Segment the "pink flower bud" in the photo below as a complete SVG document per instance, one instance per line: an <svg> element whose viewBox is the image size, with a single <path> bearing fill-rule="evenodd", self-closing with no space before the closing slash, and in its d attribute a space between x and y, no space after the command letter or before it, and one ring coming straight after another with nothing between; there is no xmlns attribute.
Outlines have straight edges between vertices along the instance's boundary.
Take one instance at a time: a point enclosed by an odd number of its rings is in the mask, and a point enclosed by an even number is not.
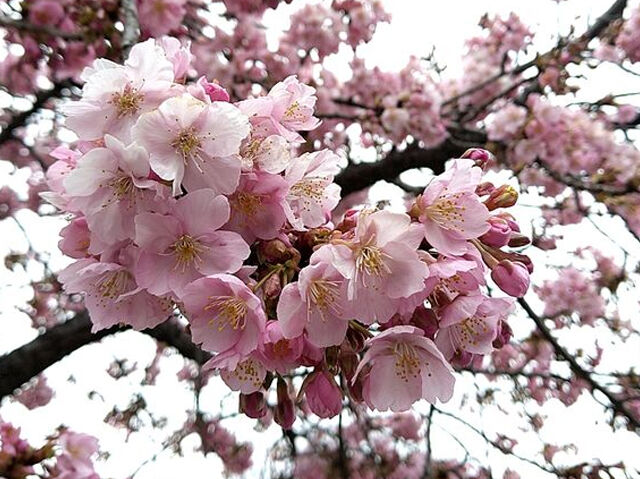
<svg viewBox="0 0 640 479"><path fill-rule="evenodd" d="M484 244L498 248L507 245L511 237L512 231L508 223L504 218L497 216L491 216L488 220L490 227L489 231L480 237L480 239Z"/></svg>
<svg viewBox="0 0 640 479"><path fill-rule="evenodd" d="M289 392L287 383L279 376L277 384L277 402L274 414L274 421L286 430L290 430L296 418L294 402Z"/></svg>
<svg viewBox="0 0 640 479"><path fill-rule="evenodd" d="M227 91L223 87L218 84L214 82L209 82L203 81L202 85L206 93L209 97L212 102L219 101L228 102L230 101L230 97Z"/></svg>
<svg viewBox="0 0 640 479"><path fill-rule="evenodd" d="M508 344L513 334L512 330L508 323L504 320L500 320L498 324L498 333L492 344L493 348L499 349Z"/></svg>
<svg viewBox="0 0 640 479"><path fill-rule="evenodd" d="M240 394L239 401L239 410L247 416L254 419L260 418L266 415L267 411L267 406L265 397L262 391L257 391L250 394Z"/></svg>
<svg viewBox="0 0 640 479"><path fill-rule="evenodd" d="M333 417L340 413L342 406L342 391L336 383L334 378L325 371L312 373L313 377L306 385L305 392L307 403L311 411L319 417L324 418Z"/></svg>
<svg viewBox="0 0 640 479"><path fill-rule="evenodd" d="M462 154L461 158L467 158L471 159L475 161L475 165L481 168L485 171L495 162L495 158L493 154L487 150L479 148L470 148Z"/></svg>
<svg viewBox="0 0 640 479"><path fill-rule="evenodd" d="M435 335L439 328L437 317L432 309L428 309L423 306L418 306L411 317L410 324L414 325L424 331L425 336L430 339L434 339Z"/></svg>
<svg viewBox="0 0 640 479"><path fill-rule="evenodd" d="M487 208L492 211L498 208L505 208L513 206L517 201L518 197L518 193L511 185L502 185L490 193L489 197L484 203Z"/></svg>
<svg viewBox="0 0 640 479"><path fill-rule="evenodd" d="M482 183L481 183L477 186L475 191L478 196L485 196L490 194L495 190L495 186L492 183L488 182L484 182Z"/></svg>
<svg viewBox="0 0 640 479"><path fill-rule="evenodd" d="M509 260L502 260L494 267L491 273L491 277L501 290L513 297L523 297L529 288L530 280L529 272L526 266L519 262L513 262Z"/></svg>

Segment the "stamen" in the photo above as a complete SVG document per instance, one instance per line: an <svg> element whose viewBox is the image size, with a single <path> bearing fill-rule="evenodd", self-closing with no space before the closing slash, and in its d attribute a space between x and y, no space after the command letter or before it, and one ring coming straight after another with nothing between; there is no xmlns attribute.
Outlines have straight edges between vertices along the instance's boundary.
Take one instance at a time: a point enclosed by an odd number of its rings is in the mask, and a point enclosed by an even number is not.
<svg viewBox="0 0 640 479"><path fill-rule="evenodd" d="M326 280L314 280L309 287L309 299L318 309L323 321L325 320L325 314L330 311L337 315L341 314L341 308L337 301L340 295L340 286L339 282ZM309 310L312 305L308 305Z"/></svg>
<svg viewBox="0 0 640 479"><path fill-rule="evenodd" d="M175 148L178 153L182 156L185 163L185 165L190 158L195 160L196 154L199 150L201 145L201 141L193 127L189 127L180 131L177 137L171 142L171 146Z"/></svg>
<svg viewBox="0 0 640 479"><path fill-rule="evenodd" d="M195 262L201 263L203 261L200 255L208 249L207 247L203 245L197 240L188 235L182 235L170 248L175 256L176 260L175 269L180 269L182 273Z"/></svg>
<svg viewBox="0 0 640 479"><path fill-rule="evenodd" d="M204 311L212 311L217 315L209 320L209 324L213 326L216 322L218 331L223 331L228 325L235 330L239 329L243 330L246 325L246 314L248 310L246 302L241 298L233 296L213 296L208 298L212 301L204 307Z"/></svg>
<svg viewBox="0 0 640 479"><path fill-rule="evenodd" d="M104 275L97 285L97 293L103 298L109 300L115 300L126 291L131 279L130 273L123 269L107 273Z"/></svg>
<svg viewBox="0 0 640 479"><path fill-rule="evenodd" d="M136 113L140 110L142 101L144 100L144 96L129 84L125 86L123 91L119 93L113 93L109 102L115 106L118 118L132 115Z"/></svg>
<svg viewBox="0 0 640 479"><path fill-rule="evenodd" d="M420 375L421 363L420 359L414 348L410 345L403 343L396 343L393 350L393 353L395 357L395 372L398 377L407 383L410 377L416 378Z"/></svg>

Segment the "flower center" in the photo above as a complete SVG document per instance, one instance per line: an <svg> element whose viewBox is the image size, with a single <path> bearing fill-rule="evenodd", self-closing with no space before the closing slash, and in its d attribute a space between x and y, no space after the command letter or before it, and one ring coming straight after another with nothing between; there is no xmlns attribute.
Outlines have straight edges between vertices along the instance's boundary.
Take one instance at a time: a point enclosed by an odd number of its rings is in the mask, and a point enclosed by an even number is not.
<svg viewBox="0 0 640 479"><path fill-rule="evenodd" d="M99 282L97 286L97 291L101 297L110 300L115 300L127 290L131 276L128 271L122 269L117 271L107 273Z"/></svg>
<svg viewBox="0 0 640 479"><path fill-rule="evenodd" d="M259 387L262 382L259 365L252 357L246 360L239 363L236 368L230 375L235 376L238 381L243 382L251 382L254 386Z"/></svg>
<svg viewBox="0 0 640 479"><path fill-rule="evenodd" d="M478 337L482 334L487 334L489 330L485 322L480 318L474 316L467 318L460 323L459 322L458 329L459 339L462 346L467 346L471 345L476 346L478 343Z"/></svg>
<svg viewBox="0 0 640 479"><path fill-rule="evenodd" d="M120 118L135 114L140 110L141 104L145 96L130 85L127 85L122 92L112 94L110 103L114 105L116 109L118 118Z"/></svg>
<svg viewBox="0 0 640 479"><path fill-rule="evenodd" d="M127 176L120 176L113 179L110 183L111 189L112 187L114 197L118 201L125 199L131 199L135 196L136 188L131 177Z"/></svg>
<svg viewBox="0 0 640 479"><path fill-rule="evenodd" d="M238 192L233 196L233 201L239 211L240 211L246 216L252 217L262 210L262 199L261 195L254 194L246 192Z"/></svg>
<svg viewBox="0 0 640 479"><path fill-rule="evenodd" d="M283 358L290 354L291 350L289 340L284 338L277 341L273 346L273 351L274 355L278 358Z"/></svg>
<svg viewBox="0 0 640 479"><path fill-rule="evenodd" d="M199 241L188 235L181 235L178 239L170 248L175 256L176 260L175 269L179 269L182 273L195 262L201 262L203 261L200 255L208 249L206 246L202 245Z"/></svg>
<svg viewBox="0 0 640 479"><path fill-rule="evenodd" d="M394 347L393 352L395 359L395 372L398 377L407 383L410 377L416 378L419 376L421 364L419 357L414 348L410 345L403 343L396 343Z"/></svg>
<svg viewBox="0 0 640 479"><path fill-rule="evenodd" d="M284 113L284 118L289 119L294 119L299 118L303 116L300 112L300 107L298 101L296 101L290 105Z"/></svg>
<svg viewBox="0 0 640 479"><path fill-rule="evenodd" d="M308 178L296 182L290 189L289 193L290 197L303 199L303 203L319 202L323 201L325 190L328 184L327 180L323 178Z"/></svg>
<svg viewBox="0 0 640 479"><path fill-rule="evenodd" d="M218 331L222 331L228 326L235 330L240 329L244 329L246 325L247 303L242 299L235 296L213 296L208 298L212 301L204 307L204 311L212 311L217 315L209 321L210 326L216 323Z"/></svg>
<svg viewBox="0 0 640 479"><path fill-rule="evenodd" d="M336 314L340 314L340 308L337 302L340 294L339 289L339 283L335 281L323 280L316 280L311 283L309 290L309 295L310 299L317 307L320 311L321 315L324 316L324 313L331 310Z"/></svg>
<svg viewBox="0 0 640 479"><path fill-rule="evenodd" d="M386 255L380 250L380 248L374 245L365 245L357 248L356 253L356 267L358 272L373 276L380 276L391 271L385 263L385 259Z"/></svg>
<svg viewBox="0 0 640 479"><path fill-rule="evenodd" d="M466 209L466 207L460 204L459 200L463 196L460 192L455 194L441 196L433 204L426 208L427 215L431 220L448 229L460 230L462 227L455 223L464 223L463 213Z"/></svg>
<svg viewBox="0 0 640 479"><path fill-rule="evenodd" d="M190 158L194 156L194 153L198 151L201 145L201 141L193 127L192 127L181 130L177 137L171 142L171 146L175 148L178 154L180 154L185 162Z"/></svg>

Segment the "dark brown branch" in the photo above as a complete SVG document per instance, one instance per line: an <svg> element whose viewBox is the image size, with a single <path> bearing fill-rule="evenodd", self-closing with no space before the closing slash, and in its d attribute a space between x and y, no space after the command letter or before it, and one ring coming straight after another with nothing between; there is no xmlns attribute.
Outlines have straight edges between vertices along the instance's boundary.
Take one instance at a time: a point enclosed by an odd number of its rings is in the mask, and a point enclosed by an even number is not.
<svg viewBox="0 0 640 479"><path fill-rule="evenodd" d="M55 326L33 340L12 352L0 357L0 399L11 394L23 384L74 351L86 345L99 341L105 337L129 329L120 327L115 327L99 331L95 333L91 332L91 321L86 310L66 322ZM174 321L169 320L152 329L141 331L157 340L165 343L177 349L181 355L202 364L211 356L194 345L189 336L180 325Z"/></svg>
<svg viewBox="0 0 640 479"><path fill-rule="evenodd" d="M337 176L335 180L341 187L343 196L366 188L381 180L393 181L401 173L412 168L428 167L436 174L442 173L446 161L452 158L459 157L466 149L446 139L444 142L434 148L424 148L414 143L410 145L404 150L392 150L382 160L371 163L362 163L350 165Z"/></svg>
<svg viewBox="0 0 640 479"><path fill-rule="evenodd" d="M0 17L0 27L11 28L17 30L40 34L45 34L50 36L57 37L67 40L80 40L84 37L81 33L64 31L48 26L38 25L22 20L17 20L1 16Z"/></svg>
<svg viewBox="0 0 640 479"><path fill-rule="evenodd" d="M122 15L124 28L122 36L122 47L123 59L127 57L129 52L133 45L137 43L140 35L140 28L137 8L135 0L121 0Z"/></svg>
<svg viewBox="0 0 640 479"><path fill-rule="evenodd" d="M626 408L625 404L606 388L593 379L592 375L582 367L570 353L560 345L549 329L545 324L543 319L536 314L530 306L523 298L519 298L518 302L529 316L533 320L544 339L550 343L554 349L556 356L568 363L572 371L580 378L587 382L593 391L598 391L606 397L610 404L612 409L618 414L625 417L630 425L638 432L640 429L640 421Z"/></svg>
<svg viewBox="0 0 640 479"><path fill-rule="evenodd" d="M612 196L622 196L638 192L638 189L632 185L616 185L592 183L586 183L579 178L569 174L562 174L556 171L538 158L537 162L544 171L555 180L577 190L590 192L595 194L602 193Z"/></svg>

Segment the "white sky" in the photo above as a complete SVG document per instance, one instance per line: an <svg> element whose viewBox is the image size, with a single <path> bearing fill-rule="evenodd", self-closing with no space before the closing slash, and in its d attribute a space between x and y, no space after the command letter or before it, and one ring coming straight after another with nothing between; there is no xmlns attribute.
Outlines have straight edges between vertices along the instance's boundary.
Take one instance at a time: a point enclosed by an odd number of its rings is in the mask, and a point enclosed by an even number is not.
<svg viewBox="0 0 640 479"><path fill-rule="evenodd" d="M113 358L127 358L145 368L155 353L155 343L143 335L128 332L106 340L100 345L82 349L47 371L49 382L56 390L56 397L50 406L29 412L22 405L5 403L0 412L3 418L23 427L25 435L36 442L63 422L78 431L94 434L100 438L103 449L112 453L112 460L99 463L99 472L106 477L125 477L160 450L164 434L149 435L148 430L132 435L128 443L124 443L124 433L103 424L102 419L114 403L124 406L135 391L143 392L153 412L169 417L168 433L179 426L184 419L183 411L192 405L192 394L175 384L175 374L183 364L179 357L164 358L158 387L139 387L140 372L116 383L103 371ZM575 24L578 32L609 6L612 0L573 0L557 3L550 0L494 0L490 1L456 0L433 2L422 0L388 0L384 3L393 16L391 25L382 25L371 44L359 50L370 63L389 70L402 69L410 54L425 55L435 46L438 63L447 65L451 76L460 71L460 59L464 40L478 32L477 21L484 12L506 14L513 10L538 33L535 45L541 52L551 45L560 28L565 32L572 19L580 15ZM553 400L545 410L549 418L540 435L544 440L559 444L574 442L580 446L580 457L585 459L600 458L605 464L623 460L633 467L640 470L640 458L637 454L640 442L634 434L622 432L612 436L606 424L593 424L597 416L592 401L583 397L575 406L568 409ZM34 337L27 320L12 307L23 303L30 296L21 287L35 271L17 275L0 268L0 305L0 321L8 330L0 337L0 353L12 350ZM136 477L142 479L159 479L181 477L219 477L220 461L211 454L208 459L190 453L183 459L166 453L142 469ZM61 221L36 219L31 212L23 212L18 216L25 225L36 248L53 251ZM257 450L254 459L255 468L246 477L259 477L265 451L264 447L281 435L276 427L258 435L251 428L253 421L236 422L233 430L242 440L252 440ZM638 80L620 80L611 69L604 78L591 76L583 94L595 98L609 92L610 85L615 84L618 92L638 90ZM505 424L505 416L497 413L494 408L485 408L481 415L462 414L473 423L490 431L512 431L522 419L514 416ZM24 250L26 245L19 230L9 220L0 224L0 253L12 249ZM543 477L536 469L528 468L518 461L506 460L498 453L489 453L489 458L497 478L507 466L525 472L523 479ZM584 245L584 238L597 245L607 245L609 241L589 225L583 225L568 232L572 245ZM286 27L287 13L300 7L301 1L297 0L266 16L265 24L275 31ZM604 229L622 236L621 242L636 258L640 257L640 249L635 241L621 233L622 229L616 220L598 219ZM434 434L434 457L459 453L447 434L436 428ZM471 451L483 458L485 448L483 442L449 421L442 421L442 425L469 442ZM467 377L458 380L455 399L443 408L456 412L464 394L474 394L475 386ZM208 410L216 411L220 395L226 394L226 387L221 385L219 391L211 391L202 400ZM517 451L524 455L535 453L540 444L524 437ZM536 252L533 256L561 265L567 258ZM331 58L329 64L344 74L345 57ZM105 399L87 401L86 392L96 389ZM237 398L234 394L227 402L226 411L234 411ZM66 261L53 253L52 266L62 266ZM518 213L533 218L537 210L521 208ZM8 181L7 170L0 165L0 183ZM592 344L594 332L585 331L585 344ZM514 329L525 332L529 325L515 322ZM575 341L567 331L560 335L562 341ZM631 353L627 360L640 365L638 355ZM72 385L65 382L71 374L76 379ZM524 198L531 204L537 204L536 198ZM501 395L506 404L510 400ZM612 254L621 255L612 248Z"/></svg>

